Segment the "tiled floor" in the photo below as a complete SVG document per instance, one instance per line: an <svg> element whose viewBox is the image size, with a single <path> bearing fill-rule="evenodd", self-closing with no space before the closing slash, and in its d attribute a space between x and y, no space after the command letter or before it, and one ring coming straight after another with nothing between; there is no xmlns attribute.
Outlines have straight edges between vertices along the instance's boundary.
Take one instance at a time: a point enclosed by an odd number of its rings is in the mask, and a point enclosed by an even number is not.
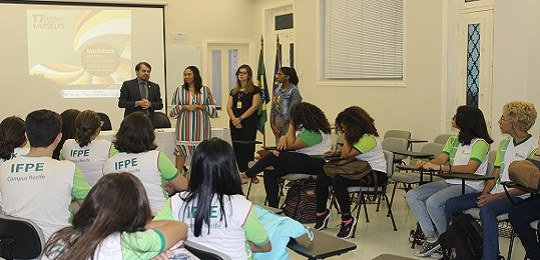
<svg viewBox="0 0 540 260"><path fill-rule="evenodd" d="M393 209L395 219L398 231L393 231L392 224L390 218L386 217L387 207L381 205L381 212L376 212L376 205L368 205L368 213L370 218L370 222L366 223L364 214L361 212L356 233L356 237L348 240L357 244L357 249L351 252L335 257L335 259L372 259L384 254L388 254L418 259L432 259L430 258L419 258L414 256L414 251L419 250L419 246L412 250L408 241L410 231L416 227L416 222L404 198L405 194L403 190L398 189L394 202ZM261 204L264 202L264 187L262 181L258 184L253 186L250 197L253 202ZM336 235L339 229L340 218L335 209L333 209L331 219L327 229L323 231L333 235ZM512 259L520 260L524 258L524 250L517 237L513 248ZM500 238L500 242L501 254L506 258L508 250L509 239L504 238ZM291 259L306 259L291 251ZM391 194L392 183L389 187L389 198ZM380 258L391 260L391 257ZM247 185L245 185L245 191L247 191Z"/></svg>

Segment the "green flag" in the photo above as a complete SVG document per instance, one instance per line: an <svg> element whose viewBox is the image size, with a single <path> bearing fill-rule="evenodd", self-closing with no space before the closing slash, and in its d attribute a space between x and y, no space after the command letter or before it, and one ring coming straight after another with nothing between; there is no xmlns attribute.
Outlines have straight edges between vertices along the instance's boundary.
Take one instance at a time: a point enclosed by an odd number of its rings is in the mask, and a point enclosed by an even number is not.
<svg viewBox="0 0 540 260"><path fill-rule="evenodd" d="M261 46L259 57L257 77L257 85L261 90L261 102L260 102L257 114L258 118L258 122L257 129L262 133L264 133L265 124L267 120L267 104L270 100L266 79L265 72L265 68L263 56L263 50Z"/></svg>

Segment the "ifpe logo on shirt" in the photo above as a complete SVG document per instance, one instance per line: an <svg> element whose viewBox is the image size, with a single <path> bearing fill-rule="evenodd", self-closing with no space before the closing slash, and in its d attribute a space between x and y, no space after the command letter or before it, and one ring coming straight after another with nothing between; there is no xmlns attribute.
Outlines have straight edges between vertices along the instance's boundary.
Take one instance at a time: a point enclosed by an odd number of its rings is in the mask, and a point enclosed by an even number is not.
<svg viewBox="0 0 540 260"><path fill-rule="evenodd" d="M114 166L115 170L119 170L138 166L137 158L130 158L132 159L128 159L114 162Z"/></svg>
<svg viewBox="0 0 540 260"><path fill-rule="evenodd" d="M11 171L11 173L27 172L34 171L43 171L44 165L44 163L26 163L22 164L12 164L10 169Z"/></svg>
<svg viewBox="0 0 540 260"><path fill-rule="evenodd" d="M45 179L45 175L44 174L34 175L18 175L21 174L36 172L42 172L44 169L44 163L21 163L17 164L12 164L10 168L10 173L13 174L18 174L14 176L9 176L6 181L17 181L40 180Z"/></svg>

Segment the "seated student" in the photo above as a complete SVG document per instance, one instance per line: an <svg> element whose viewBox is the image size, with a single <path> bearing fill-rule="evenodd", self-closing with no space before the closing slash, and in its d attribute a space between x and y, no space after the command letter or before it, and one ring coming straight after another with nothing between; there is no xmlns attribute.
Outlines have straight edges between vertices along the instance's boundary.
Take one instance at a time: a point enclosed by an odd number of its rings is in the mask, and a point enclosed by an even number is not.
<svg viewBox="0 0 540 260"><path fill-rule="evenodd" d="M167 156L156 150L157 146L154 144L155 136L153 124L148 116L142 112L134 112L124 118L116 135L116 140L112 141L119 153L108 159L104 165L103 170L103 174L125 171L132 173L140 179L144 186L150 203L152 214L156 214L163 206L166 200L167 195L164 191L163 186L163 181L168 181L172 188L178 191L184 191L187 187L187 181L185 177L179 174L175 166Z"/></svg>
<svg viewBox="0 0 540 260"><path fill-rule="evenodd" d="M60 156L61 160L68 160L76 164L81 170L85 176L88 182L91 186L95 185L99 179L103 176L102 170L103 166L108 158L118 153L110 141L103 139L95 139L100 133L102 124L99 116L96 112L89 110L85 110L78 115L75 120L75 135L74 139L69 139L65 141Z"/></svg>
<svg viewBox="0 0 540 260"><path fill-rule="evenodd" d="M378 186L384 185L387 181L386 166L386 160L383 153L380 139L372 117L366 111L359 107L354 106L346 109L338 114L335 125L337 129L343 133L345 142L341 151L336 154L344 158L354 158L368 162L377 176L377 180ZM349 193L347 187L360 185L362 180L352 180L339 175L332 178L328 177L324 172L320 172L317 178L317 222L314 227L317 231L326 228L331 212L327 208L327 203L329 192L328 186L332 185L334 193L340 207L342 220L340 230L337 236L341 238L350 238L357 221L351 214Z"/></svg>
<svg viewBox="0 0 540 260"><path fill-rule="evenodd" d="M187 240L212 248L227 255L232 259L252 259L252 252L264 252L272 250L268 235L253 208L253 204L243 196L240 179L234 153L230 144L218 138L211 138L200 143L194 152L191 164L191 174L187 191L179 193L171 197L170 200L156 216L155 219L175 219L186 223L188 227L188 235Z"/></svg>
<svg viewBox="0 0 540 260"><path fill-rule="evenodd" d="M504 105L501 117L498 122L502 133L511 136L500 142L497 152L496 159L494 163L495 169L493 173L494 180L488 180L482 192L476 192L465 194L461 196L449 199L446 203L446 212L448 223L454 214L472 208L479 207L483 231L483 259L488 260L494 260L498 259L499 246L497 216L501 214L508 213L514 206L508 199L500 182L510 181L508 173L508 167L510 163L516 160L522 160L534 156L538 145L538 140L530 135L528 131L534 124L537 116L537 112L533 104L521 101L514 101ZM508 192L512 195L515 202L518 202L529 196L529 195L517 189L509 189Z"/></svg>
<svg viewBox="0 0 540 260"><path fill-rule="evenodd" d="M62 123L59 115L53 111L45 110L38 110L28 114L26 118L26 134L30 143L30 150L28 154L5 162L0 166L0 190L3 200L3 210L6 215L28 219L34 221L43 231L45 238L49 238L54 232L68 225L70 216L69 207L73 197L78 200L83 200L90 191L90 187L81 171L70 161L59 161L51 158L54 150L62 136L60 132Z"/></svg>
<svg viewBox="0 0 540 260"><path fill-rule="evenodd" d="M20 118L15 116L11 116L4 119L0 124L0 164L7 160L14 158L20 155L24 155L28 153L29 149L23 147L26 145L27 141L25 134L25 124L24 120Z"/></svg>
<svg viewBox="0 0 540 260"><path fill-rule="evenodd" d="M317 175L323 171L323 167L325 163L324 159L310 157L313 155L322 155L331 149L330 125L323 111L315 105L305 102L300 102L293 106L290 113L290 121L288 133L279 139L276 150L260 159L253 167L241 174L244 183L248 181L269 166L274 166L274 171L265 171L264 182L269 207L277 208L279 203L279 178L291 173L299 173Z"/></svg>
<svg viewBox="0 0 540 260"><path fill-rule="evenodd" d="M73 139L75 136L75 120L78 115L81 112L77 109L67 109L60 114L62 121L62 128L61 132L62 134L62 138L53 153L53 158L55 159L59 159L60 153L64 143L67 139Z"/></svg>
<svg viewBox="0 0 540 260"><path fill-rule="evenodd" d="M428 162L418 160L415 164L423 169L450 172L458 172L485 176L488 164L489 144L493 142L489 135L482 111L476 107L470 106L460 106L452 120L452 127L459 129L459 134L449 138L441 154ZM424 184L407 192L406 196L408 204L420 225L426 238L421 250L414 255L424 257L430 255L435 258L441 257L440 247L438 236L446 231L447 224L444 206L448 199L462 195L462 181L458 179L446 179ZM483 181L466 181L465 193L478 192L482 190L484 186ZM448 161L450 165L445 165Z"/></svg>
<svg viewBox="0 0 540 260"><path fill-rule="evenodd" d="M144 187L137 177L126 172L109 174L99 180L90 192L89 196L85 199L80 209L74 216L72 226L66 227L56 232L47 243L44 250L44 259L51 259L149 259L160 254L186 237L187 230L186 225L178 221L150 221L151 213Z"/></svg>

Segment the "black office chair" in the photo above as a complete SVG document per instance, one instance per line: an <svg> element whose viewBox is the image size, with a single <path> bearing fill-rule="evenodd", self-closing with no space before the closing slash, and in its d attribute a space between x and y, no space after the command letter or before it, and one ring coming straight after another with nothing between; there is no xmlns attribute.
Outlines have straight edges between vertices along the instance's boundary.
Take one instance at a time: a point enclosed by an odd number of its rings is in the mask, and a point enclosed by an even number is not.
<svg viewBox="0 0 540 260"><path fill-rule="evenodd" d="M0 257L7 259L33 259L39 257L42 252L43 247L46 241L40 228L36 224L29 220L0 214Z"/></svg>
<svg viewBox="0 0 540 260"><path fill-rule="evenodd" d="M155 129L164 128L170 128L171 126L170 120L169 119L163 112L155 111L154 113L153 124Z"/></svg>
<svg viewBox="0 0 540 260"><path fill-rule="evenodd" d="M222 253L215 250L199 244L189 241L184 241L183 244L185 248L197 257L201 259L208 260L230 260L230 257L227 256Z"/></svg>
<svg viewBox="0 0 540 260"><path fill-rule="evenodd" d="M108 131L112 130L111 122L107 114L101 112L97 112L100 118L103 123L103 124L101 128L102 131Z"/></svg>

